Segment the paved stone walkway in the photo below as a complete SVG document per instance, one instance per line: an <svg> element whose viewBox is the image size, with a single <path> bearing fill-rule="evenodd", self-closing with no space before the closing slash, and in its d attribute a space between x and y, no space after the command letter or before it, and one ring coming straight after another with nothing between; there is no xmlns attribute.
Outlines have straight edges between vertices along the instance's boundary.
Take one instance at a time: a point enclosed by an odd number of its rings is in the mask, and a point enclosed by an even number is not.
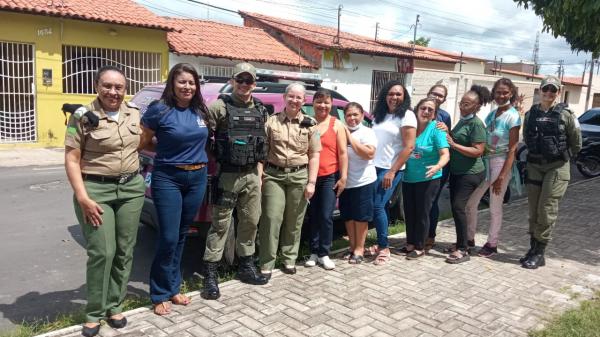
<svg viewBox="0 0 600 337"><path fill-rule="evenodd" d="M131 324L119 331L103 325L100 336L108 337L120 334L126 336L405 336L525 336L528 330L541 327L547 319L589 297L600 288L600 206L597 195L600 190L600 178L572 185L562 203L555 238L549 248L547 266L535 271L521 269L517 258L527 250L527 204L522 200L505 207L504 226L501 233L500 254L490 259L474 257L469 262L458 265L446 264L441 250L455 239L452 223L442 224L438 238L439 243L432 254L416 261L409 261L396 254L387 266L376 266L370 263L354 266L338 260L335 271L326 271L320 268L307 269L299 265L298 274L292 276L276 273L267 286L249 286L233 280L222 285L222 297L217 301L204 301L197 292L192 294L193 303L186 307L175 307L176 312L161 318L145 308L126 313ZM485 242L489 214L484 212L480 214L480 227L476 241L479 247ZM77 326L48 334L52 336L79 336L81 327ZM405 240L401 237L391 240L394 246L401 247Z"/></svg>

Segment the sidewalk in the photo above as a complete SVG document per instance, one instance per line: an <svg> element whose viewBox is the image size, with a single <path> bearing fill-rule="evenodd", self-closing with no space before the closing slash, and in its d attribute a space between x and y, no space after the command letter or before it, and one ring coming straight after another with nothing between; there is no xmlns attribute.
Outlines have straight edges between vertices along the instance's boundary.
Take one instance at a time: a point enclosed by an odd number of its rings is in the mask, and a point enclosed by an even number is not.
<svg viewBox="0 0 600 337"><path fill-rule="evenodd" d="M30 148L4 149L0 148L0 167L12 167L35 166L58 165L64 165L64 148Z"/></svg>
<svg viewBox="0 0 600 337"><path fill-rule="evenodd" d="M527 202L521 201L506 206L499 254L491 259L474 257L467 263L456 265L445 264L442 249L455 240L452 222L439 226L438 243L430 255L416 261L408 261L394 254L388 266L374 266L371 262L353 266L338 259L335 271L326 271L318 267L309 269L299 266L297 275L290 276L276 272L267 286L249 286L234 280L221 285L222 297L217 301L205 301L196 293L192 293L193 303L186 307L175 306L173 314L163 317L156 316L146 307L126 313L130 323L125 329L115 330L103 324L101 336L212 336L490 336L526 336L528 330L540 328L547 319L592 296L594 290L600 289L600 218L600 206L593 197L600 189L600 179L592 179L571 185L561 206L554 239L549 247L547 266L534 271L521 268L517 259L527 250ZM479 247L485 242L489 213L480 213L480 226L476 242ZM50 333L45 336L80 336L80 325ZM392 238L392 245L399 247L404 244L404 238Z"/></svg>

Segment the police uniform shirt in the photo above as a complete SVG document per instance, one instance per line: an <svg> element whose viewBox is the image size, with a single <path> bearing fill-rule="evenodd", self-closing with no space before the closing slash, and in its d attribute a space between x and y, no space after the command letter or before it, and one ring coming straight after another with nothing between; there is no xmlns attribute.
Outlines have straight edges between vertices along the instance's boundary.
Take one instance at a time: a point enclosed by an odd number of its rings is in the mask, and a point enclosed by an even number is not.
<svg viewBox="0 0 600 337"><path fill-rule="evenodd" d="M136 172L139 168L139 162L137 148L140 142L141 129L140 124L140 111L132 104L122 103L119 108L119 118L118 122L110 118L103 110L97 98L86 108L96 114L99 118L99 125L95 127L85 125L74 117L70 117L66 131L65 146L81 150L81 173L115 177L124 174Z"/></svg>
<svg viewBox="0 0 600 337"><path fill-rule="evenodd" d="M307 118L311 118L299 112L297 116L291 119L288 118L285 112L280 112L269 117L266 124L267 142L269 146L269 150L267 156L267 161L272 164L281 167L293 167L308 164L310 154L321 151L320 134L316 127L316 122L314 126L306 127L300 125L303 119Z"/></svg>
<svg viewBox="0 0 600 337"><path fill-rule="evenodd" d="M208 125L211 131L215 132L218 130L226 130L228 127L228 119L225 117L227 116L226 103L221 99L217 99L208 109L208 113L207 117L208 121ZM254 108L254 103L252 99L248 102L244 102L241 98L232 92L231 97L233 101L233 105L240 108Z"/></svg>

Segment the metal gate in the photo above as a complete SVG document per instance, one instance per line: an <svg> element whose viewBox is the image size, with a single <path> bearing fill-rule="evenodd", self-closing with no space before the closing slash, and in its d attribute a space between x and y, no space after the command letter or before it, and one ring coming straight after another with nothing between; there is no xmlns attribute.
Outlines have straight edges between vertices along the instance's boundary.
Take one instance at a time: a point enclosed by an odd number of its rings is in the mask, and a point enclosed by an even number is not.
<svg viewBox="0 0 600 337"><path fill-rule="evenodd" d="M405 85L405 73L386 71L373 70L372 75L371 93L370 106L370 112L374 112L375 105L377 100L377 96L382 87L390 80L395 80L399 81Z"/></svg>
<svg viewBox="0 0 600 337"><path fill-rule="evenodd" d="M34 75L35 71L34 62L34 46L30 44L7 42L0 41L0 143L36 142L37 138L37 133L35 108Z"/></svg>

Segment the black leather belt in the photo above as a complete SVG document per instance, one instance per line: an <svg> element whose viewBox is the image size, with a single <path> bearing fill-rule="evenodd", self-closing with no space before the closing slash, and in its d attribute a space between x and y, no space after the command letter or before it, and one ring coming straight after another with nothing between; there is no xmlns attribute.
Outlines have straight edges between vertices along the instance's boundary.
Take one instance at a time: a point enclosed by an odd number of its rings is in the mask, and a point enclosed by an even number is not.
<svg viewBox="0 0 600 337"><path fill-rule="evenodd" d="M294 172L307 168L308 165L307 164L289 167L281 167L276 165L270 164L272 163L267 163L266 166L266 168L272 168L280 171L285 173L289 173Z"/></svg>
<svg viewBox="0 0 600 337"><path fill-rule="evenodd" d="M85 180L97 182L107 182L111 183L124 184L130 181L138 175L137 171L136 173L131 173L125 174L118 176L107 176L88 174L82 174L83 181L84 180Z"/></svg>
<svg viewBox="0 0 600 337"><path fill-rule="evenodd" d="M227 164L221 164L220 167L220 172L231 173L242 173L246 172L251 171L256 168L256 164L247 165L239 166Z"/></svg>

